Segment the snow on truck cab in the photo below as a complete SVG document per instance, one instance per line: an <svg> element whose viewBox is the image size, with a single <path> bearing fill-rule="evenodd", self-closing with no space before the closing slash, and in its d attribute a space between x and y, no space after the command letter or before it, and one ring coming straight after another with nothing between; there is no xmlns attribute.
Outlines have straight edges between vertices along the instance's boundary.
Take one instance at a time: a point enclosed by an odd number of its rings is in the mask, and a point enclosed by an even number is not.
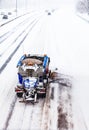
<svg viewBox="0 0 89 130"><path fill-rule="evenodd" d="M37 96L41 94L41 95L46 96L46 87L48 82L49 72L50 74L49 68L50 58L46 55L40 55L36 54L32 55L31 54L25 55L27 54L23 55L20 59L17 64L18 72L18 83L16 89L15 87L15 91L18 97L22 97L24 101L29 101L27 100L31 101L33 100L35 102L37 98Z"/></svg>

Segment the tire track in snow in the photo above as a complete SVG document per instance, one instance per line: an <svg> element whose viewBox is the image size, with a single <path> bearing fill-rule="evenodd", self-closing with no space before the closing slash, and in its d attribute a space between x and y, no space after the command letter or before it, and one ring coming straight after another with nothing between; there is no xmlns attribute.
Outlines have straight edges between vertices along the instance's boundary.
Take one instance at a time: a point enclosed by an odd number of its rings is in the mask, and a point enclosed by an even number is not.
<svg viewBox="0 0 89 130"><path fill-rule="evenodd" d="M48 125L50 130L57 130L57 125L58 115L58 111L57 111L59 103L59 93L58 89L59 91L59 87L58 83L51 83L50 86L50 103L49 116L49 125ZM51 97L52 96L54 97Z"/></svg>
<svg viewBox="0 0 89 130"><path fill-rule="evenodd" d="M50 104L49 105L50 94L49 96L50 93L49 92L50 88L48 84L47 90L45 102L43 108L42 118L41 125L41 130L48 130L48 123L49 117L48 119L49 115L49 113L48 115Z"/></svg>
<svg viewBox="0 0 89 130"><path fill-rule="evenodd" d="M30 26L31 25L33 24L36 19L35 20L31 20L33 21L25 27L20 33L21 34L17 34L19 35L15 38L14 39L10 44L11 45L6 46L8 47L4 49L3 52L2 51L0 55L3 56L6 51L17 42L17 41L26 31ZM15 32L11 33L12 35L13 38L13 33ZM16 29L15 34L16 32L17 31L18 32Z"/></svg>
<svg viewBox="0 0 89 130"><path fill-rule="evenodd" d="M9 119L9 124L7 128L7 130L13 130L11 129L22 130L28 130L28 129L32 130L37 129L35 130L40 130L41 126L41 123L43 108L45 100L44 99L40 99L38 103L33 105L32 103L20 103L19 100L19 98L16 103L14 109L14 113L13 111L12 116L10 120Z"/></svg>
<svg viewBox="0 0 89 130"><path fill-rule="evenodd" d="M70 79L66 79L66 81L64 77L64 81L60 82L60 79L59 82L59 100L58 115L58 130L69 130L67 129L73 130L74 126L73 125L73 120L72 105L72 100L71 97L72 99L71 86L72 88L71 83L69 85L69 80L67 85L67 80L68 80Z"/></svg>
<svg viewBox="0 0 89 130"><path fill-rule="evenodd" d="M8 115L6 120L5 125L3 129L3 130L7 130L8 125L10 120L13 113L13 112L15 105L15 104L17 100L16 96L15 96L10 106Z"/></svg>
<svg viewBox="0 0 89 130"><path fill-rule="evenodd" d="M20 103L19 100L21 99L17 99L17 100L14 105L13 109L8 116L7 120L8 119L9 119L6 123L4 130L13 130L11 129L26 130L28 129L33 130L48 130L53 128L56 129L57 127L57 104L58 98L56 94L55 96L56 93L57 95L58 90L57 84L54 83L49 86L48 87L47 94L46 98L42 98L42 99L40 98L38 103L33 105L34 104L28 103ZM54 95L54 99L50 99L51 95L50 96L51 92L54 93L53 95ZM55 87L54 91L52 91L52 88ZM55 116L54 114L55 111ZM54 121L55 118L55 123ZM53 106L54 104L54 108Z"/></svg>
<svg viewBox="0 0 89 130"><path fill-rule="evenodd" d="M24 114L25 112L26 104L24 103L20 103L19 100L21 99L17 99L17 100L14 106L13 111L13 112L10 119L9 118L7 129L5 130L12 130L17 129L15 130L20 130L21 128L22 123Z"/></svg>
<svg viewBox="0 0 89 130"><path fill-rule="evenodd" d="M0 25L0 27L1 27L9 23L15 21L13 20L19 19L19 18L24 16L25 15L29 14L30 13L25 13L27 14L24 14L20 16L14 18Z"/></svg>
<svg viewBox="0 0 89 130"><path fill-rule="evenodd" d="M4 34L0 36L0 43L1 45L3 41L4 42L8 37L9 39L9 36L12 36L10 35L14 33L20 28L18 27L22 28L19 26L25 26L23 25L30 21L30 19L34 17L35 15L36 14L33 15L28 17L24 19L25 20L19 23L18 22L18 26L17 24L16 26L12 28L13 29L9 31L4 33Z"/></svg>
<svg viewBox="0 0 89 130"><path fill-rule="evenodd" d="M31 28L29 30L25 35L23 38L24 39L21 39L20 43L18 45L8 58L5 62L5 64L4 62L0 69L0 73L2 73L2 72L10 61L19 48L24 41L28 35L29 33L37 23L39 20L38 20L36 21L35 21Z"/></svg>
<svg viewBox="0 0 89 130"><path fill-rule="evenodd" d="M59 93L58 89L59 89L58 83L50 83L48 87L47 96L45 100L45 102L43 110L43 115L42 119L41 130L57 130L57 126L58 114L57 109L59 104L58 100L59 101L58 91Z"/></svg>
<svg viewBox="0 0 89 130"><path fill-rule="evenodd" d="M57 120L58 118L57 123L57 130L69 130L67 129L73 130L73 118L72 103L72 91L71 93L72 87L72 79L73 77L66 75L56 72L53 72L51 75L52 80L51 83L53 82L58 84L57 94L56 93L54 94L59 96L58 97L58 104L57 108L58 116Z"/></svg>
<svg viewBox="0 0 89 130"><path fill-rule="evenodd" d="M39 103L38 103L35 105L34 106L32 117L32 121L30 126L30 130L36 130L34 129L39 130L41 130L41 125L43 113L44 103L45 103L45 99L43 98L44 99L39 99Z"/></svg>

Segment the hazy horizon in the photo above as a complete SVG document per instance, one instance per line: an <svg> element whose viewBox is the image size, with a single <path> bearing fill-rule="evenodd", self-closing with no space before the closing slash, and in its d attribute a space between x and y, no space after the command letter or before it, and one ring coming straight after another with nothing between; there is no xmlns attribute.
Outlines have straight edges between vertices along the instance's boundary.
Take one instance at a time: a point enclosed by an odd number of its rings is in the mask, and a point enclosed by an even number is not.
<svg viewBox="0 0 89 130"><path fill-rule="evenodd" d="M56 8L60 7L60 4L72 4L73 3L74 5L74 0L59 0L61 1L57 0L35 0L37 1L33 0L18 0L20 1L16 0L10 0L12 1L4 0L0 0L0 8L3 9L9 9L16 8L16 1L17 3L17 8L24 8L24 9L28 8L26 9L34 7L35 8Z"/></svg>

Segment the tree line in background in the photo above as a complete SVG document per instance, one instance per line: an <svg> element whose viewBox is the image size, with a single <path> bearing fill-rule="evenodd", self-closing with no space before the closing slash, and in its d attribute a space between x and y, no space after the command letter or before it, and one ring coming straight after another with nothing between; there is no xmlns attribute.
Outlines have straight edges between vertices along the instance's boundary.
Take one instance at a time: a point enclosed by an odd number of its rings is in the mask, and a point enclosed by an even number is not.
<svg viewBox="0 0 89 130"><path fill-rule="evenodd" d="M88 13L89 15L89 0L78 0L77 5L76 7L79 12L82 13Z"/></svg>

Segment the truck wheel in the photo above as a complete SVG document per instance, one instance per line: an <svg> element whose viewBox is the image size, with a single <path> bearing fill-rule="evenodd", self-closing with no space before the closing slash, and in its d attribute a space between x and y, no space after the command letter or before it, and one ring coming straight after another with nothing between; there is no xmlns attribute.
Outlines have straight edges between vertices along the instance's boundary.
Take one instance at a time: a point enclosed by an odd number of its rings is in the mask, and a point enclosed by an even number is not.
<svg viewBox="0 0 89 130"><path fill-rule="evenodd" d="M43 98L47 97L46 96L46 92L44 95L43 93Z"/></svg>
<svg viewBox="0 0 89 130"><path fill-rule="evenodd" d="M17 97L22 98L23 94L24 93L17 93Z"/></svg>
<svg viewBox="0 0 89 130"><path fill-rule="evenodd" d="M48 76L50 79L51 75L51 69L49 72L49 76Z"/></svg>

